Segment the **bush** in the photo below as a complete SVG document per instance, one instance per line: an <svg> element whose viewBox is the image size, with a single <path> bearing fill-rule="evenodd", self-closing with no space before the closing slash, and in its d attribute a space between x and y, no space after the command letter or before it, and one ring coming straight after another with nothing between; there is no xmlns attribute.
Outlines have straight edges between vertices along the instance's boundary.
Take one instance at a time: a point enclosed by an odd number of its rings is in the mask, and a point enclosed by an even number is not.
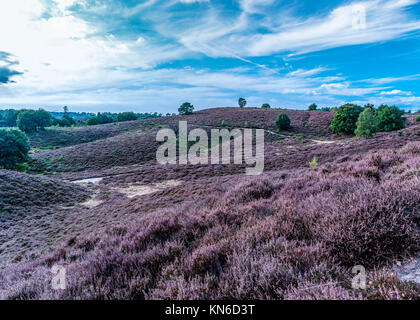
<svg viewBox="0 0 420 320"><path fill-rule="evenodd" d="M246 99L242 98L239 98L238 100L238 104L240 108L244 108L247 104L247 103Z"/></svg>
<svg viewBox="0 0 420 320"><path fill-rule="evenodd" d="M415 122L420 122L420 116L416 116L414 119Z"/></svg>
<svg viewBox="0 0 420 320"><path fill-rule="evenodd" d="M133 121L138 119L137 115L133 112L125 112L117 114L117 121L120 122L129 121Z"/></svg>
<svg viewBox="0 0 420 320"><path fill-rule="evenodd" d="M260 107L263 109L270 109L271 108L270 104L266 103L265 103Z"/></svg>
<svg viewBox="0 0 420 320"><path fill-rule="evenodd" d="M351 104L346 104L339 107L337 111L334 116L333 120L330 127L334 133L346 133L351 134L355 132L356 126L357 121L360 114L363 110L363 108L357 105Z"/></svg>
<svg viewBox="0 0 420 320"><path fill-rule="evenodd" d="M4 121L5 121L7 126L10 127L16 127L17 125L17 118L20 111L12 109L9 110L8 109L4 115Z"/></svg>
<svg viewBox="0 0 420 320"><path fill-rule="evenodd" d="M71 127L71 126L76 124L74 119L69 116L66 114L64 114L61 118L57 119L53 119L53 121L52 125L57 125L61 127Z"/></svg>
<svg viewBox="0 0 420 320"><path fill-rule="evenodd" d="M287 114L283 114L285 113L281 114L276 118L275 123L276 127L280 130L286 130L290 129L291 125L291 123L290 119Z"/></svg>
<svg viewBox="0 0 420 320"><path fill-rule="evenodd" d="M14 130L0 129L0 168L11 169L16 169L17 165L26 161L28 157L28 153L30 148L26 135L22 132L18 130Z"/></svg>
<svg viewBox="0 0 420 320"><path fill-rule="evenodd" d="M401 129L405 127L406 118L402 117L404 113L404 111L395 106L382 105L375 111L375 123L379 131L390 131L397 130Z"/></svg>
<svg viewBox="0 0 420 320"><path fill-rule="evenodd" d="M87 119L86 122L87 125L94 125L105 124L114 122L114 120L111 116L103 114L102 114L99 112L96 116L92 116Z"/></svg>
<svg viewBox="0 0 420 320"><path fill-rule="evenodd" d="M191 103L187 102L186 102L182 104L178 109L180 115L188 115L193 113L194 107Z"/></svg>
<svg viewBox="0 0 420 320"><path fill-rule="evenodd" d="M308 111L316 111L317 109L317 105L315 103L311 104L308 108Z"/></svg>
<svg viewBox="0 0 420 320"><path fill-rule="evenodd" d="M41 109L37 111L31 110L27 110L19 113L17 120L17 124L18 128L26 133L36 132L36 131L45 129L45 127L51 126L53 122L53 118L49 112Z"/></svg>
<svg viewBox="0 0 420 320"><path fill-rule="evenodd" d="M365 109L359 116L358 120L356 124L357 127L355 131L355 135L361 137L366 137L364 138L372 137L375 132L376 132L376 128L374 115L371 108L366 108Z"/></svg>

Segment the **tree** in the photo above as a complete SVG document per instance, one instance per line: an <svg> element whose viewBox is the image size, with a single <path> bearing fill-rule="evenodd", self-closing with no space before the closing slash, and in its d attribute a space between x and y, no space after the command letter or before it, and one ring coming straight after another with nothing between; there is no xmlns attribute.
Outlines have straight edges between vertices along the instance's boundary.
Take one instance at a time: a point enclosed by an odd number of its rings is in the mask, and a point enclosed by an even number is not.
<svg viewBox="0 0 420 320"><path fill-rule="evenodd" d="M16 127L17 125L17 118L20 111L12 109L8 109L10 110L7 110L4 116L4 119L8 127Z"/></svg>
<svg viewBox="0 0 420 320"><path fill-rule="evenodd" d="M375 111L374 106L375 105L368 103L367 103L364 107L365 109L368 108L372 110L374 114Z"/></svg>
<svg viewBox="0 0 420 320"><path fill-rule="evenodd" d="M270 104L266 103L265 103L260 107L263 109L270 109L271 108Z"/></svg>
<svg viewBox="0 0 420 320"><path fill-rule="evenodd" d="M182 104L178 109L180 115L188 115L193 113L194 107L191 103L187 102L186 102Z"/></svg>
<svg viewBox="0 0 420 320"><path fill-rule="evenodd" d="M133 112L125 112L117 114L117 121L120 122L129 121L133 121L138 119L137 115Z"/></svg>
<svg viewBox="0 0 420 320"><path fill-rule="evenodd" d="M361 112L358 118L356 125L355 135L361 137L366 137L364 138L372 137L375 132L376 132L376 128L374 114L371 108L367 107L368 108L365 108L363 112Z"/></svg>
<svg viewBox="0 0 420 320"><path fill-rule="evenodd" d="M360 114L363 110L363 108L357 105L351 104L346 104L339 107L337 111L334 115L330 128L335 133L344 133L351 134L355 132L356 126L357 121Z"/></svg>
<svg viewBox="0 0 420 320"><path fill-rule="evenodd" d="M94 125L105 124L114 122L114 119L109 115L103 114L99 112L98 113L96 116L92 116L87 119L86 122L87 125Z"/></svg>
<svg viewBox="0 0 420 320"><path fill-rule="evenodd" d="M9 169L16 169L17 165L26 161L28 157L28 153L30 149L28 139L24 133L18 130L0 129L0 168Z"/></svg>
<svg viewBox="0 0 420 320"><path fill-rule="evenodd" d="M402 117L404 113L404 111L395 106L382 105L378 107L375 113L375 123L377 127L378 131L390 131L397 130L401 129L405 127L406 118Z"/></svg>
<svg viewBox="0 0 420 320"><path fill-rule="evenodd" d="M287 114L282 113L277 118L276 117L275 124L279 131L280 130L286 130L290 129L291 122L290 119Z"/></svg>
<svg viewBox="0 0 420 320"><path fill-rule="evenodd" d="M26 133L36 132L36 131L45 129L45 127L51 126L53 122L53 118L49 112L41 109L37 111L31 110L27 110L19 113L17 120L17 124L18 128Z"/></svg>
<svg viewBox="0 0 420 320"><path fill-rule="evenodd" d="M246 99L242 98L239 98L238 103L238 104L240 108L244 108L247 104L247 103Z"/></svg>
<svg viewBox="0 0 420 320"><path fill-rule="evenodd" d="M308 111L316 111L317 109L317 105L314 103L313 103L308 107Z"/></svg>

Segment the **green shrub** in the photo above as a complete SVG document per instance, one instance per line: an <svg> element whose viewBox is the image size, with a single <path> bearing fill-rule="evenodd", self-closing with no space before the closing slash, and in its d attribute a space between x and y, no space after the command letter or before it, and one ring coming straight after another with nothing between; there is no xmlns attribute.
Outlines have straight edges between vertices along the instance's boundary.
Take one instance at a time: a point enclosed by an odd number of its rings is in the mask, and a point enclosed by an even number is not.
<svg viewBox="0 0 420 320"><path fill-rule="evenodd" d="M224 127L225 125L225 120L222 120L221 122L221 126Z"/></svg>
<svg viewBox="0 0 420 320"><path fill-rule="evenodd" d="M17 118L20 111L12 109L9 110L8 109L4 115L4 121L5 121L7 126L10 127L16 127L17 125Z"/></svg>
<svg viewBox="0 0 420 320"><path fill-rule="evenodd" d="M376 132L376 128L374 115L372 109L367 107L362 113L360 113L356 126L355 135L361 137L366 137L364 138L372 137L375 132Z"/></svg>
<svg viewBox="0 0 420 320"><path fill-rule="evenodd" d="M191 103L187 102L184 102L178 109L178 111L180 115L188 115L193 113L194 107Z"/></svg>
<svg viewBox="0 0 420 320"><path fill-rule="evenodd" d="M337 111L334 115L330 128L334 133L354 133L356 126L357 121L360 114L363 110L363 108L357 105L351 104L346 104L339 107Z"/></svg>
<svg viewBox="0 0 420 320"><path fill-rule="evenodd" d="M309 164L310 168L315 168L318 164L317 158L315 155L312 160L311 160Z"/></svg>
<svg viewBox="0 0 420 320"><path fill-rule="evenodd" d="M416 116L414 119L415 122L420 122L420 116Z"/></svg>
<svg viewBox="0 0 420 320"><path fill-rule="evenodd" d="M33 110L28 110L18 113L17 124L18 128L26 133L36 132L36 131L45 129L45 127L51 126L53 122L53 118L50 113L41 109L37 111Z"/></svg>
<svg viewBox="0 0 420 320"><path fill-rule="evenodd" d="M118 114L117 115L117 121L120 122L129 121L133 121L138 119L137 115L133 112L123 112Z"/></svg>
<svg viewBox="0 0 420 320"><path fill-rule="evenodd" d="M270 109L271 108L270 104L266 103L265 103L260 107L263 109Z"/></svg>
<svg viewBox="0 0 420 320"><path fill-rule="evenodd" d="M244 108L247 104L247 103L246 99L242 98L239 98L238 100L238 104L240 108Z"/></svg>
<svg viewBox="0 0 420 320"><path fill-rule="evenodd" d="M375 123L377 127L378 131L390 131L397 130L401 129L405 127L406 118L403 117L404 111L395 106L382 105L375 111Z"/></svg>
<svg viewBox="0 0 420 320"><path fill-rule="evenodd" d="M282 113L276 118L275 122L275 126L280 130L286 130L290 129L291 123L289 116L286 114Z"/></svg>
<svg viewBox="0 0 420 320"><path fill-rule="evenodd" d="M0 129L0 168L11 169L15 169L21 163L25 162L28 157L28 153L30 149L27 136L23 132L16 130Z"/></svg>
<svg viewBox="0 0 420 320"><path fill-rule="evenodd" d="M317 109L317 105L315 103L311 104L308 108L308 111L316 111Z"/></svg>
<svg viewBox="0 0 420 320"><path fill-rule="evenodd" d="M57 119L53 119L52 125L62 127L70 127L76 125L75 120L66 114L64 114L61 118Z"/></svg>
<svg viewBox="0 0 420 320"><path fill-rule="evenodd" d="M108 115L102 114L99 112L96 116L92 116L90 117L86 120L86 124L90 126L90 125L94 125L105 124L114 122L114 120L112 117Z"/></svg>

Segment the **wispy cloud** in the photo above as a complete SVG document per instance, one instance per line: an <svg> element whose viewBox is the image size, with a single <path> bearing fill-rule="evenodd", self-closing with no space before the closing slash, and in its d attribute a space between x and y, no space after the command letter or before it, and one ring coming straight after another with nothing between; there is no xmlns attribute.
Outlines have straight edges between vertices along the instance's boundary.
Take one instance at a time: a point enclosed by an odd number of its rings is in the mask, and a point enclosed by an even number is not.
<svg viewBox="0 0 420 320"><path fill-rule="evenodd" d="M408 76L384 74L380 77L340 73L340 62L331 66L327 54L322 62L314 62L302 54L310 52L322 56L323 50L359 44L370 44L406 37L419 38L414 32L420 30L419 18L408 11L418 0L377 0L353 2L341 1L321 9L303 13L283 1L265 0L238 0L230 2L214 0L148 0L135 2L119 0L6 0L0 2L0 47L14 56L0 52L0 81L2 87L0 103L63 103L93 106L109 104L159 106L175 109L178 102L189 99L200 102L201 106L225 105L227 101L235 101L237 95L248 95L251 103L257 104L264 101L294 105L315 100L331 105L354 99L368 100L373 97L380 99L398 99L402 102L415 101L416 89L396 87L401 81L412 82L420 78L418 71ZM355 4L366 9L366 28L353 28ZM301 55L302 59L290 61L290 55Z"/></svg>

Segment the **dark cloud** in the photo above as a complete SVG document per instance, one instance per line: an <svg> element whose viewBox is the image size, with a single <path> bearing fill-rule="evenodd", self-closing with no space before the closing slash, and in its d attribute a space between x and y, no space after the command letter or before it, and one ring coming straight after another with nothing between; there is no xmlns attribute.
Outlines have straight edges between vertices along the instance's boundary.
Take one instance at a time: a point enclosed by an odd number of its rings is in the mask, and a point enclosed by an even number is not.
<svg viewBox="0 0 420 320"><path fill-rule="evenodd" d="M2 51L0 51L0 61L5 63L5 65L1 66L0 67L0 84L10 83L15 82L11 80L11 77L18 75L22 75L23 73L16 71L11 68L12 65L16 65L19 62L12 60L12 55L9 53Z"/></svg>

